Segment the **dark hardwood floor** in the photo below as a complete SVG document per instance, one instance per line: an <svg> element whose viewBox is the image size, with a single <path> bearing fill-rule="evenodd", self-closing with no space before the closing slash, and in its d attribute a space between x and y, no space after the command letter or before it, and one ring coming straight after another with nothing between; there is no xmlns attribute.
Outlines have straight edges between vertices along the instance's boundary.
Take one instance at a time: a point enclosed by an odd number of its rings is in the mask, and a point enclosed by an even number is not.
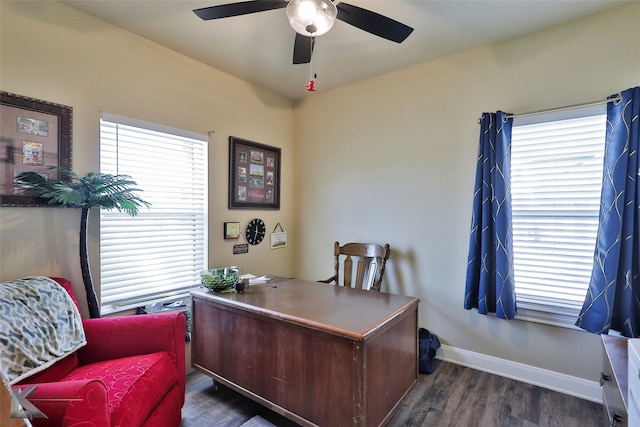
<svg viewBox="0 0 640 427"><path fill-rule="evenodd" d="M436 361L436 371L431 375L420 375L418 383L389 422L388 427L412 426L451 427L593 427L606 425L602 405L535 386L442 361ZM296 424L228 388L220 387L219 391L214 391L212 379L202 374L194 373L187 376L186 402L183 411L182 427L210 426L237 427L257 414L278 427L296 427Z"/></svg>

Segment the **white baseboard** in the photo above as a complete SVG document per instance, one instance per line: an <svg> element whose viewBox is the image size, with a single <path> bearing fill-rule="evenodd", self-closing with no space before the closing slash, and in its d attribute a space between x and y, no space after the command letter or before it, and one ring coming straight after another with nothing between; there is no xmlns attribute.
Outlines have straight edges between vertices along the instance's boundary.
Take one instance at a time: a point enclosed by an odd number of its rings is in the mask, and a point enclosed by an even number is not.
<svg viewBox="0 0 640 427"><path fill-rule="evenodd" d="M592 381L508 360L482 354L446 345L442 345L437 352L437 359L468 367L504 377L524 382L591 401L602 403L602 390L598 382Z"/></svg>

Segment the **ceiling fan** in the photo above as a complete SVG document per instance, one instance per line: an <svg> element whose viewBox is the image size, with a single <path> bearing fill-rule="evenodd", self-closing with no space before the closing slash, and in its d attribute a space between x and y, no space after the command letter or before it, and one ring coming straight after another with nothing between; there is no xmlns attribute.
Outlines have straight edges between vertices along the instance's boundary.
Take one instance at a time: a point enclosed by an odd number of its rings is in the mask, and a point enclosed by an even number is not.
<svg viewBox="0 0 640 427"><path fill-rule="evenodd" d="M310 63L316 37L327 33L333 26L336 19L340 20L370 33L394 42L401 43L411 34L413 28L385 16L356 6L341 2L335 5L332 0L253 0L195 9L194 13L204 20L218 19L278 9L285 8L291 26L296 32L293 55L293 64L299 64Z"/></svg>

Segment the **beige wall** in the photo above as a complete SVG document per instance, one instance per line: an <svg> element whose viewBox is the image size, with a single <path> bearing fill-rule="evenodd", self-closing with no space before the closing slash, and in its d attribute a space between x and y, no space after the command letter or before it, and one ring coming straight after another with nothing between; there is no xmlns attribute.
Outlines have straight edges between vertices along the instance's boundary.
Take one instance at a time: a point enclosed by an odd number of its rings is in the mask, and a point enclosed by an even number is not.
<svg viewBox="0 0 640 427"><path fill-rule="evenodd" d="M291 276L293 247L271 250L267 242L251 248L248 254L232 255L233 242L222 240L223 221L238 221L245 226L254 216L264 219L270 232L278 221L289 231L293 226L293 180L292 107L290 102L236 78L157 45L56 2L1 2L0 7L0 90L73 107L73 169L82 175L99 169L99 110L205 134L212 129L216 131L209 140L209 242L209 266L241 265L247 270L261 274L267 272ZM78 256L79 211L66 209L22 208L0 208L0 280L36 274L64 276L71 279L79 292L83 292ZM277 211L227 210L228 139L230 135L282 148L283 163L281 209ZM99 261L98 216L95 211L90 219L91 262L94 279L99 282Z"/></svg>
<svg viewBox="0 0 640 427"><path fill-rule="evenodd" d="M598 337L584 332L517 321L503 321L462 309L473 181L478 137L477 119L483 110L529 111L594 100L639 84L640 4L634 4L536 34L447 57L313 97L295 105L247 83L54 2L0 2L0 89L74 107L73 169L82 174L98 169L98 110L203 133L216 130L210 141L210 265L239 264L256 273L271 272L311 279L325 278L332 267L331 253L333 240L390 242L393 251L383 290L421 297L420 323L440 336L444 344L596 381L602 362ZM0 208L0 280L31 274L61 275L72 279L80 293L81 281L77 256L79 212L64 209ZM282 207L280 211L231 211L226 208L228 147L229 134L283 148ZM272 228L279 221L290 235L289 247L273 251L264 243L246 255L232 256L232 243L221 240L222 222L236 220L244 224L258 215ZM91 242L94 276L99 276L96 215L92 217Z"/></svg>
<svg viewBox="0 0 640 427"><path fill-rule="evenodd" d="M620 90L640 84L640 30L640 3L634 4L531 35L439 59L330 92L318 93L295 106L295 155L296 251L295 256L296 276L310 279L323 278L331 268L330 254L333 242L364 241L389 242L393 251L382 289L420 297L420 325L434 331L446 345L597 381L602 361L599 337L589 333L519 321L506 321L464 310L463 303L473 187L479 130L476 119L485 111L526 112L601 99Z"/></svg>

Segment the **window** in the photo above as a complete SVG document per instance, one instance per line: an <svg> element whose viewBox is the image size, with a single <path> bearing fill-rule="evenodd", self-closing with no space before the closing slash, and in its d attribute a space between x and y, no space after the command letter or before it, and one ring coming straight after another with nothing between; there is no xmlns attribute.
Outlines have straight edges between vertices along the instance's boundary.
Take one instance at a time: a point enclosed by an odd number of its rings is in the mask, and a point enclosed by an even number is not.
<svg viewBox="0 0 640 427"><path fill-rule="evenodd" d="M566 326L573 326L584 301L591 276L598 221L603 169L604 146L606 126L606 106L599 106L568 111L554 112L523 118L514 118L512 137L512 157L511 176L514 272L519 318Z"/></svg>
<svg viewBox="0 0 640 427"><path fill-rule="evenodd" d="M100 210L100 234L101 296L102 312L106 313L144 305L150 301L186 297L190 288L200 285L199 272L207 267L207 137L146 122L102 113L100 124L100 168L103 173L130 175L143 191L139 195L152 205L149 209L143 207L136 217L115 211Z"/></svg>

